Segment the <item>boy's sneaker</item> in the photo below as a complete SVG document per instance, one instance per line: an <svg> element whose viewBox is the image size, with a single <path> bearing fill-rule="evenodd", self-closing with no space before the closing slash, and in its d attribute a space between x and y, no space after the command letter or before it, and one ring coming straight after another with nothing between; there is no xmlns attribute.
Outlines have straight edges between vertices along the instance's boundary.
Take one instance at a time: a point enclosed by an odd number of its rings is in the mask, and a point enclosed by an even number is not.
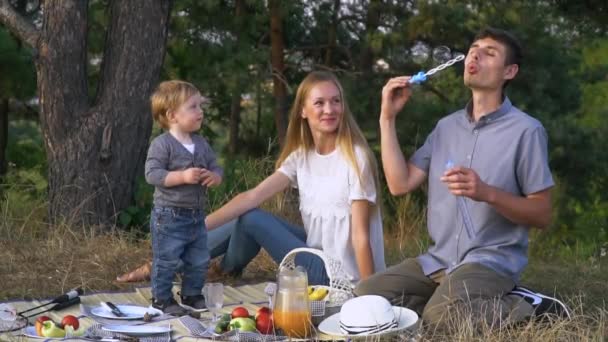
<svg viewBox="0 0 608 342"><path fill-rule="evenodd" d="M571 315L567 306L562 302L556 298L545 295L531 290L522 286L517 286L508 294L513 294L521 296L524 300L532 305L535 311L534 312L536 316L541 316L547 314L570 319Z"/></svg>
<svg viewBox="0 0 608 342"><path fill-rule="evenodd" d="M177 303L173 297L163 301L154 299L153 298L152 307L162 311L163 313L168 314L174 316L183 316L188 314L188 311Z"/></svg>
<svg viewBox="0 0 608 342"><path fill-rule="evenodd" d="M190 310L199 311L205 310L207 309L205 299L203 295L197 295L193 296L181 296L181 300L182 306Z"/></svg>

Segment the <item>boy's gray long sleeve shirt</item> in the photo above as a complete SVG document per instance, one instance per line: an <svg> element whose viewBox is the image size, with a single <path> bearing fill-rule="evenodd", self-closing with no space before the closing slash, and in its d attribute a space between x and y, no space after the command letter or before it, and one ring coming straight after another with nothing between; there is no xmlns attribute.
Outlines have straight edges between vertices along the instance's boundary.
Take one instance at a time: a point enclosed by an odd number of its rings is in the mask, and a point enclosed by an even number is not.
<svg viewBox="0 0 608 342"><path fill-rule="evenodd" d="M181 171L193 167L204 168L210 171L223 175L223 170L217 163L216 155L206 140L200 135L192 134L191 138L195 146L194 153L191 153L174 137L170 133L166 132L153 139L148 151L145 167L145 178L148 183L155 186L154 201L154 206L170 206L175 207L204 209L206 200L206 187L200 184L185 184L169 187L164 186L165 178L170 171Z"/></svg>

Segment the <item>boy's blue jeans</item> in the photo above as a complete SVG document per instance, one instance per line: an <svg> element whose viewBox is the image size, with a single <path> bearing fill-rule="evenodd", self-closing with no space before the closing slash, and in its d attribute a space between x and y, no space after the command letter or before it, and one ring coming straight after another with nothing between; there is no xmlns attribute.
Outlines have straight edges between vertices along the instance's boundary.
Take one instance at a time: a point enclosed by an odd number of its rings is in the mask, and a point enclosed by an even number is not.
<svg viewBox="0 0 608 342"><path fill-rule="evenodd" d="M307 247L305 230L267 212L260 209L254 209L215 229L208 231L208 244L211 258L225 254L221 265L224 272L233 273L241 272L253 258L257 255L261 248L265 249L278 265L287 253L296 248ZM295 263L303 266L307 271L309 284L322 285L328 285L329 281L323 262L318 256L307 253L301 253L296 256Z"/></svg>
<svg viewBox="0 0 608 342"><path fill-rule="evenodd" d="M162 301L173 298L172 289L174 276L179 266L183 274L181 292L182 296L192 296L201 294L208 268L210 257L207 241L207 231L204 220L205 216L202 210L198 209L171 207L153 207L151 215L150 226L152 238L153 259L152 276L152 293L155 299Z"/></svg>

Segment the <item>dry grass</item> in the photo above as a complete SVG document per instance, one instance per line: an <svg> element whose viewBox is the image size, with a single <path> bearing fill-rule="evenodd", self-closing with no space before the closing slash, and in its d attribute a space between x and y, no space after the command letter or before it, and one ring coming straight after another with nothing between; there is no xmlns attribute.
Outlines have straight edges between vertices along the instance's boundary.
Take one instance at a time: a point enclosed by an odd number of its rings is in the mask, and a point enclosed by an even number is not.
<svg viewBox="0 0 608 342"><path fill-rule="evenodd" d="M53 296L75 287L82 287L85 291L102 290L115 290L129 288L131 284L118 284L114 282L115 277L140 265L150 257L151 251L149 242L135 239L132 234L117 231L101 233L94 230L85 231L73 229L63 225L48 228L47 234L41 234L37 239L29 239L24 237L5 239L4 234L0 242L0 282L0 300L15 298L36 298ZM276 266L264 251L246 269L241 279L226 279L230 282L239 283L261 279L269 279L274 273Z"/></svg>
<svg viewBox="0 0 608 342"><path fill-rule="evenodd" d="M0 259L10 261L0 263L0 282L4 285L0 298L31 298L52 296L78 286L91 290L110 289L116 288L111 282L119 272L141 263L149 253L149 244L131 239L127 234L115 232L107 233L99 233L92 229L87 231L73 229L63 226L47 227L47 232L35 238L19 236L0 241Z"/></svg>
<svg viewBox="0 0 608 342"><path fill-rule="evenodd" d="M5 200L0 208L0 301L10 299L51 297L75 287L81 287L87 291L128 289L131 285L115 284L114 280L117 275L137 267L150 257L150 246L147 240L138 239L134 233L118 230L104 231L94 228L75 227L68 224L50 226L44 222L45 203L29 203L29 213L20 208L12 208L16 203ZM524 275L524 283L547 293L557 292L566 296L568 302L575 311L574 319L567 321L555 321L550 324L531 322L514 327L500 327L480 324L472 320L473 316L465 314L452 314L449 332L424 327L414 340L423 341L603 341L608 334L608 314L604 300L608 287L608 276L602 271L606 269L606 257L592 261L583 259L565 260L532 260L530 266ZM429 239L422 233L424 224L423 208L419 208L408 196L395 202L398 214L390 219L385 216L386 228L386 251L388 264L392 264L408 256L416 255L425 249ZM236 284L272 279L276 270L276 264L263 251L248 267L240 279L225 279L225 283ZM281 213L291 221L299 220L294 197L288 195L268 204L266 209Z"/></svg>
<svg viewBox="0 0 608 342"><path fill-rule="evenodd" d="M590 311L584 311L580 301L577 306L574 301L569 303L571 308L575 308L573 318L569 320L550 318L544 321L529 321L514 325L502 325L500 321L489 324L475 320L476 316L466 312L458 312L450 313L447 318L449 322L447 329L439 330L428 327L422 328L416 340L421 341L505 341L503 342L518 341L603 341L608 334L608 311L600 309Z"/></svg>

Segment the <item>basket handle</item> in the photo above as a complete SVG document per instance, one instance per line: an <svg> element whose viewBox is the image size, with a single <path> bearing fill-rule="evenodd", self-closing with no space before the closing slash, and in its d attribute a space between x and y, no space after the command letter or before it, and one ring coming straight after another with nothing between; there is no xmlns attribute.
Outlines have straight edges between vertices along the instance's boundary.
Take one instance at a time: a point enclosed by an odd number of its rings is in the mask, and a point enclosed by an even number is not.
<svg viewBox="0 0 608 342"><path fill-rule="evenodd" d="M301 247L303 248L296 248L287 253L278 267L295 267L295 256L299 253L310 253L316 255L321 258L324 264L326 273L327 273L329 280L329 287L332 289L336 289L352 293L353 287L342 267L341 262L330 257L321 250L313 248Z"/></svg>

